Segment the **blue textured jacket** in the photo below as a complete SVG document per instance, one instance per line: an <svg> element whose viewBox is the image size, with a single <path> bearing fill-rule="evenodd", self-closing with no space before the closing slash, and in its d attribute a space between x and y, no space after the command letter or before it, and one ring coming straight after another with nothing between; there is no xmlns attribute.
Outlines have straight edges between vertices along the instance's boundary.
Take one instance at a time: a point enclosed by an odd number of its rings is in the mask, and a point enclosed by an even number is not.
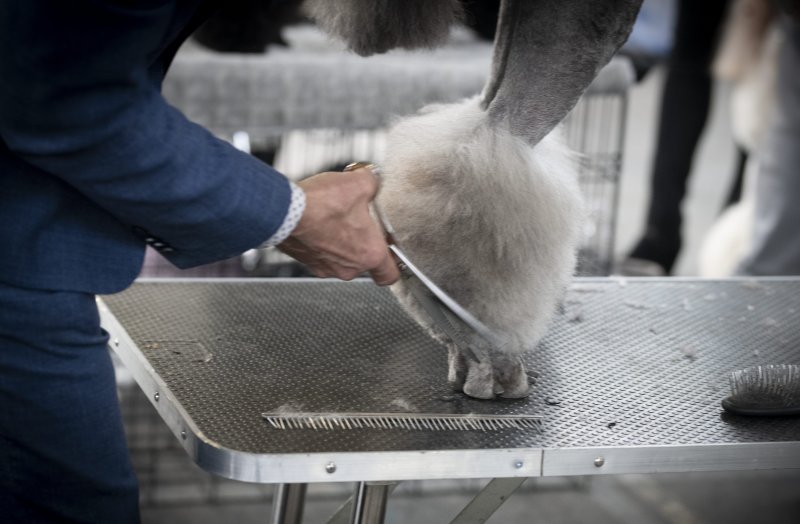
<svg viewBox="0 0 800 524"><path fill-rule="evenodd" d="M279 228L290 202L290 188L286 179L269 167L216 138L166 103L160 93L160 84L180 43L210 14L218 2L191 0L7 0L0 1L0 281L24 287L106 293L127 288L140 270L146 239L179 267L189 267L230 257L263 242Z"/></svg>

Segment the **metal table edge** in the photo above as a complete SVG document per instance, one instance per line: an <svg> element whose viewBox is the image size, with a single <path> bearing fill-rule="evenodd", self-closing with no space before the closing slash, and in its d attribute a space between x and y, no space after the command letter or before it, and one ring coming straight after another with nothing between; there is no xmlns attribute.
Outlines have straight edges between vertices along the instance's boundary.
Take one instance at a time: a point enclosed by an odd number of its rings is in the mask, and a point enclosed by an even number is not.
<svg viewBox="0 0 800 524"><path fill-rule="evenodd" d="M800 469L800 441L780 442L695 444L677 444L642 446L619 446L607 447L543 448L542 453L542 476L565 476L611 474L637 474L718 471L785 469Z"/></svg>
<svg viewBox="0 0 800 524"><path fill-rule="evenodd" d="M110 345L178 440L197 465L212 473L237 480L265 483L278 483L485 478L705 471L800 468L800 441L781 442L599 447L585 448L524 448L409 451L254 454L226 448L203 435L110 310L98 297L101 324L110 336ZM684 282L704 279L591 277L576 279L576 283L585 282L645 281ZM168 279L171 283L209 282L209 279ZM254 283L254 279L213 279L217 282L242 282ZM256 279L263 281L297 281L297 279ZM789 281L800 278L781 278L756 280ZM752 278L722 279L749 282ZM140 282L165 282L164 278Z"/></svg>
<svg viewBox="0 0 800 524"><path fill-rule="evenodd" d="M102 327L110 334L109 346L118 356L161 417L195 463L208 472L236 480L263 483L294 483L479 478L540 476L542 451L538 449L515 448L507 449L418 450L400 451L258 454L229 449L205 436L154 370L138 347L103 301L97 298Z"/></svg>

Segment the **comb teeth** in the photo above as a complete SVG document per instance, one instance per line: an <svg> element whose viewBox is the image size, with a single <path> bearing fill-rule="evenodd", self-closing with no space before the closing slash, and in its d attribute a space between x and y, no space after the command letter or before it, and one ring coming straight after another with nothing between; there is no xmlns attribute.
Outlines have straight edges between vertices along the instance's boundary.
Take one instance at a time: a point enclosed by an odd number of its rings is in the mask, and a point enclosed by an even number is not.
<svg viewBox="0 0 800 524"><path fill-rule="evenodd" d="M523 415L480 415L472 414L464 415L442 414L364 413L274 413L263 413L262 416L273 428L282 430L293 429L333 430L338 429L393 429L443 431L490 431L506 429L533 429L539 431L543 429L542 417Z"/></svg>

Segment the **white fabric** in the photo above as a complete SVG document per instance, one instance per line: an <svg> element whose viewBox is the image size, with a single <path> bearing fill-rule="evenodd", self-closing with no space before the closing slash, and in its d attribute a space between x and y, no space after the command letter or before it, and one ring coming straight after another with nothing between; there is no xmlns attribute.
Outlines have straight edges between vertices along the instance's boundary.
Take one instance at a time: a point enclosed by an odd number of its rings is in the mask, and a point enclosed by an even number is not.
<svg viewBox="0 0 800 524"><path fill-rule="evenodd" d="M266 241L259 246L259 248L267 248L276 246L285 240L297 226L304 212L306 204L306 199L304 191L294 183L290 182L292 191L290 204L283 222L277 231Z"/></svg>

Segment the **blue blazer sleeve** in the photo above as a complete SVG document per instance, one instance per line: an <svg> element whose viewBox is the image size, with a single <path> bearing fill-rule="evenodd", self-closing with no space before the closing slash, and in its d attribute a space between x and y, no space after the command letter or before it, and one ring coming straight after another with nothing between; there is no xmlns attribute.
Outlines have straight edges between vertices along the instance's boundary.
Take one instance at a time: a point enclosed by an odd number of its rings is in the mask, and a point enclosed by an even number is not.
<svg viewBox="0 0 800 524"><path fill-rule="evenodd" d="M158 0L21 0L0 2L0 136L10 150L26 162L63 180L133 229L161 238L173 248L166 254L178 267L188 267L233 256L268 239L280 226L290 203L289 181L263 163L239 151L188 120L161 97L160 88L170 46L174 46L187 17L201 2Z"/></svg>

